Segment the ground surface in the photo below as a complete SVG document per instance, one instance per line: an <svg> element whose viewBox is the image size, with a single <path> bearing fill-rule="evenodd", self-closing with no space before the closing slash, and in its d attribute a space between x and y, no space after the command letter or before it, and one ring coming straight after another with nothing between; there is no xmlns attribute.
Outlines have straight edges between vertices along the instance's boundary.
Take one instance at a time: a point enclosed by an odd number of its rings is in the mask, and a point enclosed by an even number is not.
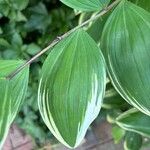
<svg viewBox="0 0 150 150"><path fill-rule="evenodd" d="M93 129L89 130L87 135L85 139L83 141L81 145L75 150L108 150L109 147L109 150L121 150L122 148L122 144L116 145L114 145L113 140L110 133L111 133L111 127L108 123L104 122L99 125L100 126L95 125ZM32 142L32 138L24 133L24 132L15 125L12 125L8 136L4 146L3 149L4 150L28 150L37 149L35 148L34 147L34 143ZM52 150L50 149L57 150L70 150L60 144L55 145L51 146L50 144L44 147L45 150Z"/></svg>
<svg viewBox="0 0 150 150"><path fill-rule="evenodd" d="M111 134L111 125L106 122L100 122L102 123L94 124L92 128L92 129L89 130L85 138L79 147L74 150L123 150L123 145L124 144L120 143L116 145L114 143ZM8 136L4 146L3 149L4 150L70 150L61 144L54 145L48 144L41 149L35 148L35 144L33 142L32 138L28 135L27 135L20 129L15 125L12 125ZM148 149L141 149L144 150L150 150Z"/></svg>

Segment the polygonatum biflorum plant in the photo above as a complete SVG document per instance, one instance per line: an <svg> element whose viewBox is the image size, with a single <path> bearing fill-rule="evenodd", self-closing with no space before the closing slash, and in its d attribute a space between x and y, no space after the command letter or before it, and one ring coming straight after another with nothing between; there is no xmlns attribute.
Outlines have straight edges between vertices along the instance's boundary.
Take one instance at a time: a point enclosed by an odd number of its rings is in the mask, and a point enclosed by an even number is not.
<svg viewBox="0 0 150 150"><path fill-rule="evenodd" d="M19 111L25 97L28 83L29 69L30 64L44 53L50 49L49 54L43 65L39 79L38 96L38 105L41 116L44 122L48 128L57 139L66 146L70 148L75 148L81 143L90 125L99 114L101 107L107 109L119 109L118 113L110 113L107 117L110 123L115 124L114 133L116 129L121 133L117 139L120 139L120 135L125 135L124 149L136 150L140 148L142 143L142 135L150 137L150 95L150 32L150 0L118 0L114 1L106 0L59 0L64 4L78 11L81 15L80 24L63 35L58 37L44 49L38 53L27 62L20 60L0 60L0 147L2 147L10 126ZM132 139L135 139L137 144L133 144ZM122 129L129 131L127 132L122 132ZM106 77L106 69L108 73L108 77ZM105 89L107 83L107 88Z"/></svg>

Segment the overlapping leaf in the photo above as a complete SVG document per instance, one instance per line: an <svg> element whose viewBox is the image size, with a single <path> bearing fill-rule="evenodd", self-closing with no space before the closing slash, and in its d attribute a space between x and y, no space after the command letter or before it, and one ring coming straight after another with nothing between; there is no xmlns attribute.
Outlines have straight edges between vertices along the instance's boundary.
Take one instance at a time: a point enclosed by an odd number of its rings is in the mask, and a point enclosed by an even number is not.
<svg viewBox="0 0 150 150"><path fill-rule="evenodd" d="M110 14L107 14L99 18L90 24L90 25L87 30L88 34L95 40L95 42L99 43L101 38L102 32L107 19L109 15Z"/></svg>
<svg viewBox="0 0 150 150"><path fill-rule="evenodd" d="M141 135L134 132L130 132L129 130L126 134L124 142L124 150L140 150L142 145L142 136Z"/></svg>
<svg viewBox="0 0 150 150"><path fill-rule="evenodd" d="M109 73L111 79L115 87L124 98L131 104L146 114L150 115L150 95L149 97L150 89L150 60L150 39L149 41L150 33L150 13L139 7L125 0L123 0L117 7L111 15L106 24L104 30L102 37L102 41L101 46L106 60Z"/></svg>
<svg viewBox="0 0 150 150"><path fill-rule="evenodd" d="M0 130L0 147L1 147L4 141L10 126L16 115L22 103L26 93L27 88L29 71L29 67L27 67L19 73L12 79L11 80L4 78L24 62L22 61L14 61L0 60L0 101Z"/></svg>
<svg viewBox="0 0 150 150"><path fill-rule="evenodd" d="M86 32L82 30L78 30L62 41L55 47L49 55L44 64L40 81L38 98L39 108L44 121L50 130L58 140L64 144L69 147L75 147L79 145L92 121L96 118L100 110L102 99L104 93L105 85L105 70L103 57L99 49L96 44Z"/></svg>
<svg viewBox="0 0 150 150"><path fill-rule="evenodd" d="M111 14L109 13L108 13L103 16L99 18L92 22L91 22L85 26L84 27L84 28L87 32L95 41L95 42L99 44L100 42L101 37L103 29L107 19L109 18L107 17ZM88 12L85 12L81 13L81 14L79 18L79 24L81 24L87 20L94 17L96 14L97 16L97 12L90 12L86 13Z"/></svg>
<svg viewBox="0 0 150 150"><path fill-rule="evenodd" d="M116 120L116 123L121 127L125 129L125 130L132 131L139 133L146 136L150 137L150 117L147 115L146 115L135 109L129 109L131 110L127 111L119 116Z"/></svg>
<svg viewBox="0 0 150 150"><path fill-rule="evenodd" d="M107 82L105 96L103 102L102 107L106 109L119 109L123 108L124 109L128 107L129 105L118 93L114 88L110 82L108 84Z"/></svg>
<svg viewBox="0 0 150 150"><path fill-rule="evenodd" d="M124 136L125 134L125 130L124 130L118 126L114 125L116 126L113 126L112 131L112 136L114 140L115 145L116 144L119 143Z"/></svg>
<svg viewBox="0 0 150 150"><path fill-rule="evenodd" d="M21 11L26 8L29 2L29 0L20 0L22 1L18 0L12 0L14 1L10 0L5 1L7 0L0 0L0 11L1 15L3 14L5 16L14 21L14 20L17 21L26 21L26 18Z"/></svg>
<svg viewBox="0 0 150 150"><path fill-rule="evenodd" d="M150 12L150 0L129 0L141 7Z"/></svg>
<svg viewBox="0 0 150 150"><path fill-rule="evenodd" d="M8 92L9 90L9 81L5 79L1 78L0 79L0 95L1 93L0 98L0 149L5 139L8 132L10 123L9 122L11 111L10 106L11 108L10 93Z"/></svg>
<svg viewBox="0 0 150 150"><path fill-rule="evenodd" d="M98 11L107 6L110 1L111 0L91 0L93 1L89 0L59 0L62 2L66 5L74 9L84 11Z"/></svg>

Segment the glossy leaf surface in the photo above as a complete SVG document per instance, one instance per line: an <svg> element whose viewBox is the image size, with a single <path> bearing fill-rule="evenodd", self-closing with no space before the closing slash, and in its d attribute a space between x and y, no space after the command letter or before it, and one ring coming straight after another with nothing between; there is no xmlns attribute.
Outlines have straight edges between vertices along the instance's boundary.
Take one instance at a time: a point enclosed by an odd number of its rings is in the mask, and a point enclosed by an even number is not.
<svg viewBox="0 0 150 150"><path fill-rule="evenodd" d="M146 115L135 109L129 109L131 110L127 111L119 116L116 120L116 122L118 125L126 130L136 132L146 136L150 137L150 117L147 115Z"/></svg>
<svg viewBox="0 0 150 150"><path fill-rule="evenodd" d="M150 39L149 41L150 33L150 13L139 7L125 0L123 0L117 7L111 15L106 23L102 37L102 41L101 45L106 61L109 74L114 86L129 104L131 104L146 114L150 115L150 95L149 97L150 89L149 87L150 83L150 54Z"/></svg>
<svg viewBox="0 0 150 150"><path fill-rule="evenodd" d="M100 110L105 87L105 80L106 76L105 71L104 60L99 48L97 46L93 39L83 30L78 30L65 39L60 42L52 51L49 55L44 64L42 69L42 73L40 81L38 96L39 108L44 121L50 130L58 140L64 144L69 147L75 147L79 145L85 134L89 126L92 122L97 116Z"/></svg>
<svg viewBox="0 0 150 150"><path fill-rule="evenodd" d="M59 0L62 2L66 5L74 9L82 11L98 11L107 6L110 1L111 0L91 0L93 1L89 0Z"/></svg>
<svg viewBox="0 0 150 150"><path fill-rule="evenodd" d="M0 146L2 145L6 135L12 122L16 116L23 101L26 93L28 81L29 71L29 67L27 67L10 80L6 79L5 77L13 71L23 63L23 61L0 60L0 101L0 129L3 129L1 130L0 131L0 142L1 140Z"/></svg>

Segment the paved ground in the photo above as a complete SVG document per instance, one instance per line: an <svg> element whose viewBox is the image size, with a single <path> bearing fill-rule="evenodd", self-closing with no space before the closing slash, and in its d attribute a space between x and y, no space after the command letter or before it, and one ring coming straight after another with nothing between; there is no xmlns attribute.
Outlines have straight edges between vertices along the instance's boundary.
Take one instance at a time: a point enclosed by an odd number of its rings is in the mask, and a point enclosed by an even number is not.
<svg viewBox="0 0 150 150"><path fill-rule="evenodd" d="M33 144L31 137L30 136L25 134L23 131L24 130L19 129L16 125L12 125L11 127L5 143L3 149L4 150L32 150L34 146L34 142Z"/></svg>
<svg viewBox="0 0 150 150"><path fill-rule="evenodd" d="M93 125L92 128L93 129L90 129L86 135L86 136L81 145L77 148L74 150L123 150L123 146L122 143L115 145L112 138L111 133L111 125L106 122L100 122L98 123ZM8 136L4 146L2 150L70 150L61 144L54 145L48 144L41 149L39 149L35 148L35 144L33 143L32 138L28 135L27 135L20 129L15 125L12 125ZM147 149L141 149L144 150L150 150L150 148L145 148Z"/></svg>
<svg viewBox="0 0 150 150"><path fill-rule="evenodd" d="M103 122L98 125L96 125L91 129L88 132L86 136L81 145L76 150L115 150L122 150L122 144L116 145L114 145L113 140L110 133L111 133L111 127L108 123L104 122ZM20 129L15 125L12 125L8 136L4 146L3 149L4 150L35 150L37 149L33 147L35 146L33 143L31 137L27 135ZM53 146L49 144L44 147L43 150L70 150L61 144L53 145Z"/></svg>

